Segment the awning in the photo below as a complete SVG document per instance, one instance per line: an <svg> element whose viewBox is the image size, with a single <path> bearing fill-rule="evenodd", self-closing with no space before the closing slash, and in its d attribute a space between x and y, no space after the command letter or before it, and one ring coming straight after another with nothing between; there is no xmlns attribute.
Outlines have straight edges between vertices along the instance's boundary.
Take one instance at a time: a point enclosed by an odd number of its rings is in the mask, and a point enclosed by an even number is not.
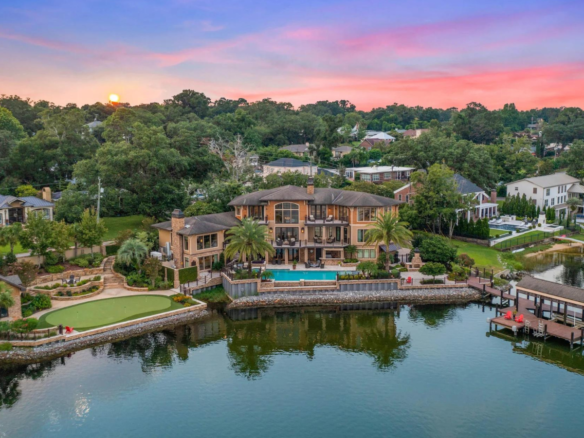
<svg viewBox="0 0 584 438"><path fill-rule="evenodd" d="M389 248L389 252L394 252L398 251L401 247L392 243ZM387 250L386 245L382 244L380 246L381 251L387 252Z"/></svg>

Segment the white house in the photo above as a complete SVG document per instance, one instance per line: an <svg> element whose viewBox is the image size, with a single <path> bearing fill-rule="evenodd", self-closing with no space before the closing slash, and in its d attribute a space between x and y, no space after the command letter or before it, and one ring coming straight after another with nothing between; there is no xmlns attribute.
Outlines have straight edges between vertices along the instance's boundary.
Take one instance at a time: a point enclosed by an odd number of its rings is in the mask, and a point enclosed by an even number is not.
<svg viewBox="0 0 584 438"><path fill-rule="evenodd" d="M507 196L514 196L519 195L521 198L524 195L542 210L546 207L553 207L558 213L562 212L567 213L568 209L566 202L570 197L574 197L582 199L584 195L584 187L580 184L578 179L570 176L565 173L555 173L555 174L531 178L527 178L513 182L507 184ZM582 215L582 206L580 206L577 213Z"/></svg>
<svg viewBox="0 0 584 438"><path fill-rule="evenodd" d="M308 162L304 162L297 159L289 158L280 158L263 166L263 176L264 178L272 174L281 174L287 172L296 172L311 176L317 174L319 168Z"/></svg>
<svg viewBox="0 0 584 438"><path fill-rule="evenodd" d="M345 177L353 182L358 174L361 180L376 183L382 183L385 181L396 180L405 181L409 180L410 175L416 169L413 167L383 166L375 166L371 167L355 167L347 168L345 172Z"/></svg>

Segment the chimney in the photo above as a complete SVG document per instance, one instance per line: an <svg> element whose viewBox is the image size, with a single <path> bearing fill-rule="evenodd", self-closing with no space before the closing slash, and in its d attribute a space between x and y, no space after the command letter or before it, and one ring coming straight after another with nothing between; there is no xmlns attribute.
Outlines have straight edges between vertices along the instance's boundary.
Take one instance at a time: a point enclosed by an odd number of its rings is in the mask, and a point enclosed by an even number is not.
<svg viewBox="0 0 584 438"><path fill-rule="evenodd" d="M307 194L312 195L314 195L314 179L311 177L308 178L307 187Z"/></svg>
<svg viewBox="0 0 584 438"><path fill-rule="evenodd" d="M177 233L185 227L185 220L184 213L180 209L176 209L172 212L171 221L171 235L172 233L171 241L171 245L175 266L179 269L183 267L183 253L182 249L183 247L182 236Z"/></svg>
<svg viewBox="0 0 584 438"><path fill-rule="evenodd" d="M494 190L492 190L491 193L491 203L492 203L496 204L497 202L497 192Z"/></svg>
<svg viewBox="0 0 584 438"><path fill-rule="evenodd" d="M52 202L52 195L50 187L43 187L41 190L41 198L46 201L51 202Z"/></svg>

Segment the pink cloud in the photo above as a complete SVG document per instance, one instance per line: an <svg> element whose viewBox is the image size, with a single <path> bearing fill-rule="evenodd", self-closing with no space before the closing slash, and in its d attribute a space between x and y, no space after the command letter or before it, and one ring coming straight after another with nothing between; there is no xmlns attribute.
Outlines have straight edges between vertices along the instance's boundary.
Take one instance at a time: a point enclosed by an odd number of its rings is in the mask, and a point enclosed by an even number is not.
<svg viewBox="0 0 584 438"><path fill-rule="evenodd" d="M87 53L88 49L79 45L61 42L43 38L17 34L0 30L0 39L4 39L11 40L31 45L55 50L81 54Z"/></svg>

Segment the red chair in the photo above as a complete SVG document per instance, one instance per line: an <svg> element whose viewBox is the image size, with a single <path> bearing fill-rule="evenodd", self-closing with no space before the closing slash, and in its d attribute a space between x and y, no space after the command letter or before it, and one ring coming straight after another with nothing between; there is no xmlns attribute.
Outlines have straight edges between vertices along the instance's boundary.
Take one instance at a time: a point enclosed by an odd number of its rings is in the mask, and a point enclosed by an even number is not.
<svg viewBox="0 0 584 438"><path fill-rule="evenodd" d="M411 282L412 284L412 277L408 277L406 281L406 283L410 284Z"/></svg>
<svg viewBox="0 0 584 438"><path fill-rule="evenodd" d="M505 314L504 318L508 320L512 320L513 318L512 313L513 312L509 311Z"/></svg>
<svg viewBox="0 0 584 438"><path fill-rule="evenodd" d="M66 326L66 333L69 334L73 333L74 329L72 327Z"/></svg>
<svg viewBox="0 0 584 438"><path fill-rule="evenodd" d="M518 323L523 323L524 321L524 316L525 315L521 314L514 320Z"/></svg>

